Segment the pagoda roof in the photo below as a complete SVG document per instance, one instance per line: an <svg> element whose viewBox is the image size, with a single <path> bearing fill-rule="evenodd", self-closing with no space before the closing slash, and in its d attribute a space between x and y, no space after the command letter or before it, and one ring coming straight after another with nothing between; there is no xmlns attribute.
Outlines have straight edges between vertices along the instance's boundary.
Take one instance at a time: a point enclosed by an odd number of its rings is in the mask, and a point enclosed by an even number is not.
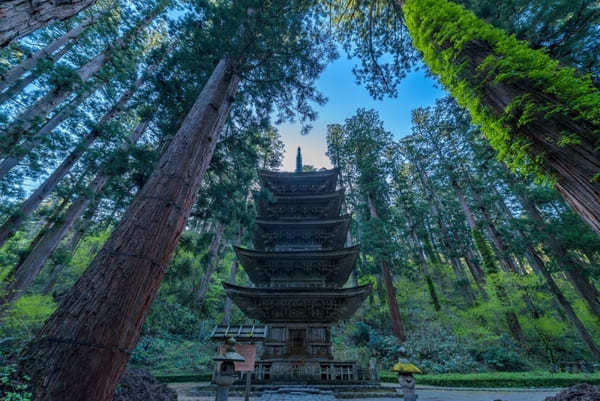
<svg viewBox="0 0 600 401"><path fill-rule="evenodd" d="M359 245L343 249L328 251L302 251L280 252L266 252L234 247L238 259L243 266L251 281L258 286L263 286L278 282L306 282L312 280L320 280L334 287L340 287L344 285L352 271L360 249Z"/></svg>
<svg viewBox="0 0 600 401"><path fill-rule="evenodd" d="M257 197L257 203L258 215L264 219L290 220L315 219L325 219L339 217L341 207L344 197L344 189L325 194L297 195L276 195L271 201L265 197Z"/></svg>
<svg viewBox="0 0 600 401"><path fill-rule="evenodd" d="M334 169L317 171L313 172L280 172L265 170L259 170L259 177L264 188L267 188L276 195L307 194L329 193L335 191L339 169Z"/></svg>
<svg viewBox="0 0 600 401"><path fill-rule="evenodd" d="M355 312L371 291L371 285L349 288L288 288L284 289L274 288L250 288L237 286L223 282L222 284L227 294L240 308L248 318L256 319L264 323L284 322L289 323L297 322L308 323L318 322L331 323L350 318Z"/></svg>
<svg viewBox="0 0 600 401"><path fill-rule="evenodd" d="M351 219L349 215L327 220L293 221L284 221L256 220L257 228L254 233L254 245L257 250L277 251L298 250L326 250L339 249L343 248Z"/></svg>

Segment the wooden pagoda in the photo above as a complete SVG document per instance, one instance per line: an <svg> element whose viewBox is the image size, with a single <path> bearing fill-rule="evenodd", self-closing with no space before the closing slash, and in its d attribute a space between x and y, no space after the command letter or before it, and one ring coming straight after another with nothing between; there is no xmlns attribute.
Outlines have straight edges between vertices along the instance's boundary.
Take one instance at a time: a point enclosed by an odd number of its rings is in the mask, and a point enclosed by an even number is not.
<svg viewBox="0 0 600 401"><path fill-rule="evenodd" d="M371 291L370 286L345 288L359 252L359 246L344 248L350 221L350 216L339 216L344 194L343 190L336 190L338 171L334 170L295 173L264 171L259 172L262 186L272 193L269 197L257 197L258 220L254 238L254 250L235 248L238 258L255 287L250 288L224 283L226 293L248 318L255 319L266 325L267 335L257 357L256 380L264 382L357 382L367 380L356 361L334 361L331 340L331 325L351 317Z"/></svg>

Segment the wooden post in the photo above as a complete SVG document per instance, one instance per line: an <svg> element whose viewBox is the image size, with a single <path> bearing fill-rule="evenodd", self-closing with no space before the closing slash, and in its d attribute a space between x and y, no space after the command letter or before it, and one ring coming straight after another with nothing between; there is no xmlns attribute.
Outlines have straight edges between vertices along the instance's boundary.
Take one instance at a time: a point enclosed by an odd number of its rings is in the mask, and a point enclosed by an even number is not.
<svg viewBox="0 0 600 401"><path fill-rule="evenodd" d="M246 374L246 381L244 397L244 401L249 401L250 396L251 384L251 377L252 371L247 371Z"/></svg>

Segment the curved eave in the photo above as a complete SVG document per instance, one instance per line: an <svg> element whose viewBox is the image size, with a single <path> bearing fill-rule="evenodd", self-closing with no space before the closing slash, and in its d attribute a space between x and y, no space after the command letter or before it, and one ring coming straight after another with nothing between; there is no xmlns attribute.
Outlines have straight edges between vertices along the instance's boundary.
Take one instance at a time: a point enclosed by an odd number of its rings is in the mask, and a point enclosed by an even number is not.
<svg viewBox="0 0 600 401"><path fill-rule="evenodd" d="M237 256L252 282L257 285L264 285L270 283L273 279L278 280L288 279L292 280L322 279L326 282L338 287L344 285L351 273L359 253L360 247L359 245L339 250L325 251L268 252L255 251L242 248L234 247Z"/></svg>
<svg viewBox="0 0 600 401"><path fill-rule="evenodd" d="M336 289L332 288L288 288L284 289L266 288L250 288L237 286L223 282L222 284L227 294L244 313L247 317L258 320L264 323L287 322L303 322L308 323L315 322L332 323L350 318L356 311L371 291L371 285L357 287Z"/></svg>
<svg viewBox="0 0 600 401"><path fill-rule="evenodd" d="M272 192L279 195L292 194L308 194L333 192L337 184L337 177L340 169L334 169L322 171L297 173L293 172L277 172L265 170L259 170L259 176L262 187L267 188Z"/></svg>
<svg viewBox="0 0 600 401"><path fill-rule="evenodd" d="M257 198L257 208L260 219L290 220L292 221L304 219L331 219L339 216L344 197L344 190L342 189L326 194L289 196L281 195L276 195L272 201L262 197Z"/></svg>
<svg viewBox="0 0 600 401"><path fill-rule="evenodd" d="M281 179L286 179L295 180L295 179L308 177L312 178L316 178L332 176L337 176L339 172L339 168L329 169L316 171L306 172L287 172L275 171L263 169L259 169L258 173L260 177L267 177Z"/></svg>
<svg viewBox="0 0 600 401"><path fill-rule="evenodd" d="M254 247L259 250L269 250L274 249L278 246L293 244L300 246L305 245L309 247L316 245L321 246L323 250L338 249L343 248L346 240L346 234L351 220L351 216L347 215L335 219L325 220L289 221L263 220L256 219L257 228L254 233Z"/></svg>

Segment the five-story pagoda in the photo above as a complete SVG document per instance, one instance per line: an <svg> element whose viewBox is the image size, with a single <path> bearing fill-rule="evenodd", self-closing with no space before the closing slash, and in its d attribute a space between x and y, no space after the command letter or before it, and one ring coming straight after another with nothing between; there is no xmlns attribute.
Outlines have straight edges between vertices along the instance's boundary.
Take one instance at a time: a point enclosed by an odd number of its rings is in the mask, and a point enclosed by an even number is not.
<svg viewBox="0 0 600 401"><path fill-rule="evenodd" d="M257 198L258 215L254 237L254 250L235 248L238 257L255 288L241 287L224 283L227 295L237 304L247 317L267 324L267 335L261 351L257 356L256 379L263 381L353 381L366 380L355 361L333 361L330 327L333 323L350 318L371 291L370 286L344 288L358 255L359 246L344 248L350 221L350 216L339 216L345 192L336 189L337 169L314 172L301 172L300 148L298 152L299 166L295 173L260 171L262 186L270 191L272 196Z"/></svg>

